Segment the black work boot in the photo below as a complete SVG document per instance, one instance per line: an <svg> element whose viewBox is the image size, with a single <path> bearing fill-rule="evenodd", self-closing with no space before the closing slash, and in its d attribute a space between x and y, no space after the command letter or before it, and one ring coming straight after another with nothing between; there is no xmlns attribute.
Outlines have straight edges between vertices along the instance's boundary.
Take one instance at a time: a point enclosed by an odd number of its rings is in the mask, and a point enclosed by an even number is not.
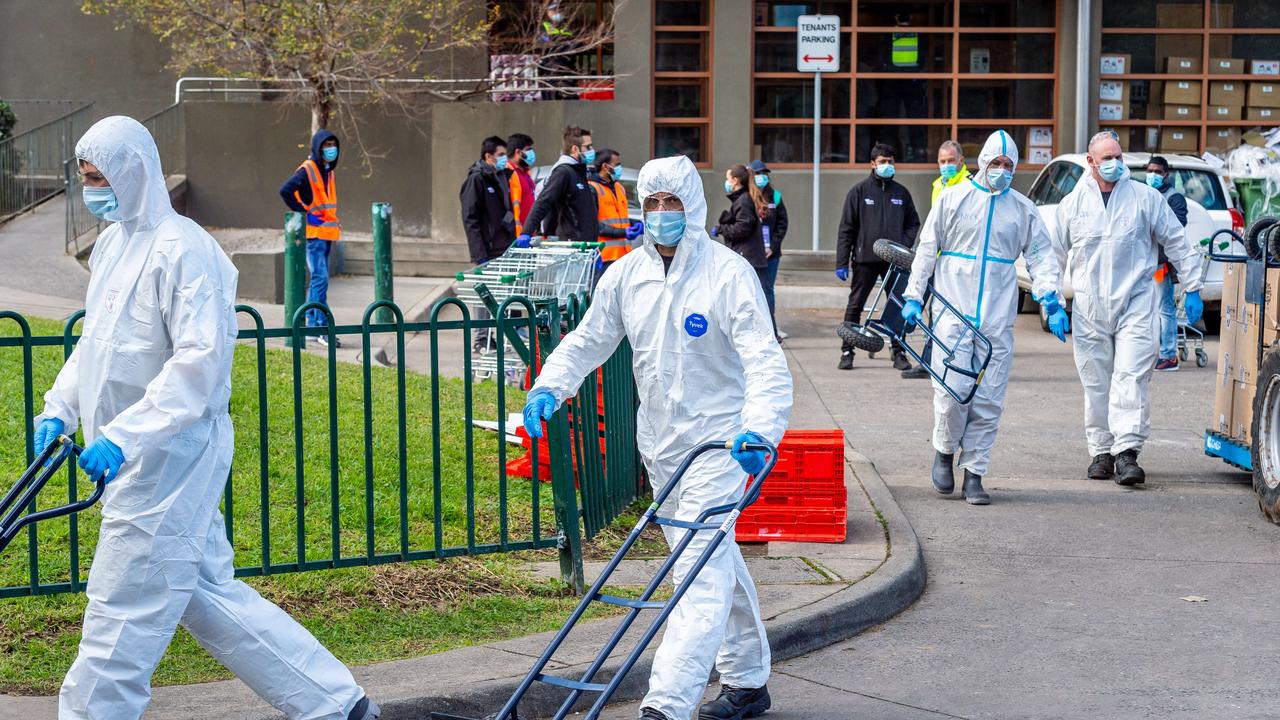
<svg viewBox="0 0 1280 720"><path fill-rule="evenodd" d="M736 688L724 684L719 695L714 701L701 705L698 716L699 720L735 720L757 717L764 714L771 706L771 700L766 686L756 689Z"/></svg>
<svg viewBox="0 0 1280 720"><path fill-rule="evenodd" d="M1119 485L1128 486L1145 483L1145 472L1137 463L1138 450L1131 449L1120 452L1115 458L1115 474L1114 482Z"/></svg>
<svg viewBox="0 0 1280 720"><path fill-rule="evenodd" d="M670 720L665 714L653 708L646 707L641 709L640 720Z"/></svg>
<svg viewBox="0 0 1280 720"><path fill-rule="evenodd" d="M361 698L349 714L348 720L378 720L381 715L381 711L378 705L366 697Z"/></svg>
<svg viewBox="0 0 1280 720"><path fill-rule="evenodd" d="M948 495L952 493L954 489L953 454L947 454L940 452L936 452L931 477L933 486L938 493Z"/></svg>
<svg viewBox="0 0 1280 720"><path fill-rule="evenodd" d="M966 502L972 505L986 505L990 504L990 497L984 490L981 483L982 477L971 472L967 468L964 473L964 480L962 490L963 496Z"/></svg>
<svg viewBox="0 0 1280 720"><path fill-rule="evenodd" d="M930 376L929 372L921 365L913 365L911 368L901 371L900 376L905 379L928 379Z"/></svg>
<svg viewBox="0 0 1280 720"><path fill-rule="evenodd" d="M1103 453L1093 457L1092 461L1088 468L1087 476L1091 479L1109 479L1113 477L1115 470L1115 457L1108 453Z"/></svg>
<svg viewBox="0 0 1280 720"><path fill-rule="evenodd" d="M853 362L854 354L852 350L843 351L838 365L838 369L843 370L851 370L853 366Z"/></svg>
<svg viewBox="0 0 1280 720"><path fill-rule="evenodd" d="M906 353L902 350L895 347L892 351L892 363L895 370L904 371L911 369L911 364L907 357Z"/></svg>

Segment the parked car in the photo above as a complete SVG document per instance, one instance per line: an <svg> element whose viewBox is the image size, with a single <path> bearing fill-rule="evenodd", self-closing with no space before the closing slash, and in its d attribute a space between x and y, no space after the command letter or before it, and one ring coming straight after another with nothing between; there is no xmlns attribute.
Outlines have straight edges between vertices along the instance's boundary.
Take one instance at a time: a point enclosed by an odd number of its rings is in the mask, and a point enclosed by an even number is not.
<svg viewBox="0 0 1280 720"><path fill-rule="evenodd" d="M1163 155L1169 162L1173 188L1184 195L1188 201L1187 239L1197 245L1221 229L1232 229L1239 233L1244 231L1244 216L1235 206L1228 182L1201 158L1183 155ZM1089 169L1086 154L1065 154L1057 157L1040 172L1028 195L1038 207L1043 219L1052 231L1056 223L1057 206ZM1222 293L1222 265L1211 261L1208 265L1202 297L1205 303L1205 322L1211 332L1217 331ZM1019 257L1016 268L1021 301L1020 310L1033 312L1037 310L1030 296L1031 282L1023 260ZM1151 153L1124 153L1123 159L1135 182L1145 182L1145 169ZM1069 275L1064 272L1062 292L1068 303L1073 296ZM1244 248L1236 242L1234 247L1223 252L1244 254Z"/></svg>

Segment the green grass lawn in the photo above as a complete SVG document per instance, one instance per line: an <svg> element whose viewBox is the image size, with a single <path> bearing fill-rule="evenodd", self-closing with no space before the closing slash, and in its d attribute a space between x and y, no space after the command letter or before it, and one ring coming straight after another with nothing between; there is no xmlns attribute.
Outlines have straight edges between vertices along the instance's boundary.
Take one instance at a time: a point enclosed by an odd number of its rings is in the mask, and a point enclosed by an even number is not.
<svg viewBox="0 0 1280 720"><path fill-rule="evenodd" d="M269 350L266 363L266 478L259 471L260 434L257 349L244 344L236 353L231 410L236 431L236 458L232 474L232 525L238 566L262 563L264 525L268 532L271 563L289 563L298 560L297 524L301 512L307 561L332 557L330 462L338 471L338 538L343 558L365 554L366 500L372 498L375 553L399 551L401 474L406 478L409 549L434 549L437 474L443 547L498 543L505 533L512 542L531 539L536 520L544 537L555 535L550 489L516 477L503 481L499 468L499 441L495 435L476 430L468 443L470 418L492 420L522 407L524 394L508 389L501 407L495 383L476 384L469 398L463 381L408 374L405 433L407 462L399 465L397 372L374 367L371 379L373 474L366 473L363 369L340 364L336 376L336 432L330 433L327 361L322 356L302 356L302 504L298 504L292 352ZM248 580L262 593L283 606L347 663L356 664L406 657L556 628L576 601L558 583L533 580L521 570L530 558L553 559L554 550L276 575ZM85 600L81 594L0 600L0 691L31 693L53 693L74 656ZM0 352L0 482L5 489L25 468L22 351L5 347ZM153 679L158 684L201 682L230 676L181 630ZM65 582L71 572L69 522L62 519L41 524L38 535L40 578L44 583ZM19 539L0 558L0 588L29 583L26 540ZM36 349L33 370L36 412L63 359L61 348ZM99 516L95 508L79 515L81 578L91 561ZM66 483L58 478L42 493L41 508L66 501ZM60 335L60 323L34 320L35 335ZM439 443L433 436L433 392L439 399ZM0 320L0 335L18 335L16 323ZM330 438L337 439L337 455L331 459ZM615 534L605 534L601 543L616 543ZM468 524L468 505L474 506L474 523Z"/></svg>

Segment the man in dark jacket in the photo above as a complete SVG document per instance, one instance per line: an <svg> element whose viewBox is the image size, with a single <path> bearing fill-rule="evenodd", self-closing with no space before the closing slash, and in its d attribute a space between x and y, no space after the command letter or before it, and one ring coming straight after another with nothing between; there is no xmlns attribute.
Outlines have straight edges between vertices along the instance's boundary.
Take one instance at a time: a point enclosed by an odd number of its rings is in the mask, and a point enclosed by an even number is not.
<svg viewBox="0 0 1280 720"><path fill-rule="evenodd" d="M313 134L309 156L286 181L278 191L288 208L305 216L306 257L309 274L308 302L327 304L327 291L329 283L329 260L333 246L340 238L340 224L338 220L336 186L334 172L340 151L338 137L326 129L322 129ZM325 313L317 309L308 310L306 321L307 326L323 326L328 323ZM322 345L328 345L327 335L319 335L318 342ZM335 344L342 345L335 337Z"/></svg>
<svg viewBox="0 0 1280 720"><path fill-rule="evenodd" d="M764 287L764 291L771 313L775 319L775 330L779 341L784 340L787 334L776 329L776 305L774 289L781 259L781 248L789 227L789 220L786 207L781 194L772 183L769 167L762 160L754 160L747 166L753 172L753 181L761 189L770 211L764 222L763 232L767 234L767 244L770 249Z"/></svg>
<svg viewBox="0 0 1280 720"><path fill-rule="evenodd" d="M893 180L895 151L891 145L876 142L871 151L871 175L856 185L848 192L839 228L835 275L841 282L852 282L844 321L860 324L864 304L878 278L888 272L889 264L874 254L873 246L876 240L885 238L911 248L914 244L921 224L910 194L905 187ZM911 372L913 377L921 374L922 369L913 368L902 348L894 341L892 349L893 366L898 370ZM844 344L838 367L845 370L852 369L854 347ZM881 318L886 323L902 322L896 315L898 308L886 303ZM899 284L905 286L907 275L902 273Z"/></svg>
<svg viewBox="0 0 1280 720"><path fill-rule="evenodd" d="M590 131L574 126L567 126L563 136L562 155L557 161L550 176L538 193L528 217L524 223L524 232L515 240L518 247L528 247L532 236L538 234L555 235L562 241L583 242L595 242L598 236L598 213L596 192L588 185L588 166L595 164L596 154Z"/></svg>
<svg viewBox="0 0 1280 720"><path fill-rule="evenodd" d="M480 159L472 166L460 190L461 211L472 262L478 265L500 256L511 246L514 236L515 222L510 195L510 174L506 144L502 137L490 136L482 142ZM477 328L473 349L482 352L490 349L490 328ZM476 319L488 319L488 313L481 308L475 312Z"/></svg>
<svg viewBox="0 0 1280 720"><path fill-rule="evenodd" d="M1159 371L1176 371L1180 368L1177 352L1177 311L1174 287L1178 282L1178 277L1173 265L1169 263L1162 246L1159 246L1156 277L1160 308L1159 354L1155 369ZM1154 156L1149 159L1146 169L1146 183L1161 193L1183 227L1188 224L1188 206L1185 197L1173 188L1174 180L1167 160L1161 156Z"/></svg>

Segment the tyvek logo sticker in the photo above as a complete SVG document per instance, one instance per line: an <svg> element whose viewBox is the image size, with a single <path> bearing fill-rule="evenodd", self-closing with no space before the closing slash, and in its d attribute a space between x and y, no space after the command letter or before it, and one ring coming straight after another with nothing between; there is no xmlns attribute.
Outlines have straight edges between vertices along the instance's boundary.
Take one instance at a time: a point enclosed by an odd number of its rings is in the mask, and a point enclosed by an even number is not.
<svg viewBox="0 0 1280 720"><path fill-rule="evenodd" d="M685 321L685 329L688 334L693 337L700 337L704 335L708 328L708 321L703 315L696 313L688 315Z"/></svg>

